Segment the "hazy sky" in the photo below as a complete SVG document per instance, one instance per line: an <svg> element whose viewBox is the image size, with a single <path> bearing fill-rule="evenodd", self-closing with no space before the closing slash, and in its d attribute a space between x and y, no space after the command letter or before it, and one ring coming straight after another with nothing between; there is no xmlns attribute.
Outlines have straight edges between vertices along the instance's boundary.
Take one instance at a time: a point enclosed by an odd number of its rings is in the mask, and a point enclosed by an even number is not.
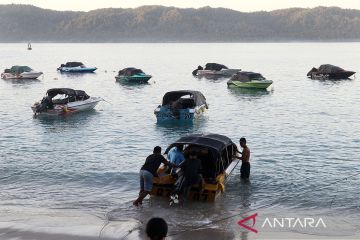
<svg viewBox="0 0 360 240"><path fill-rule="evenodd" d="M110 7L119 8L131 8L144 5L160 5L182 7L192 7L196 8L204 6L218 7L222 7L245 11L271 10L275 9L293 7L313 7L321 5L322 6L338 6L344 8L351 8L360 9L360 0L9 0L0 0L0 4L8 4L15 3L30 4L45 8L60 10L79 10L86 11L99 8L106 8Z"/></svg>

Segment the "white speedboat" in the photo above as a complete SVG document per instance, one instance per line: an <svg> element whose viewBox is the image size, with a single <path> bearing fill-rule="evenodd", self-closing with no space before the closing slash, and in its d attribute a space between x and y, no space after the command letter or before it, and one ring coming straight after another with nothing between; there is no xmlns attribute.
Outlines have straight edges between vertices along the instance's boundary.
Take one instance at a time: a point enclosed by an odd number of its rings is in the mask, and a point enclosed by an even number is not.
<svg viewBox="0 0 360 240"><path fill-rule="evenodd" d="M202 66L198 66L198 68L193 71L192 74L197 77L202 77L215 79L218 78L224 78L231 77L231 76L239 71L241 71L241 69L230 69L224 65L216 63L207 63L205 66L205 70Z"/></svg>
<svg viewBox="0 0 360 240"><path fill-rule="evenodd" d="M82 62L68 62L65 64L61 64L61 66L56 69L62 73L91 73L97 70L97 68L95 67L89 67L85 66Z"/></svg>
<svg viewBox="0 0 360 240"><path fill-rule="evenodd" d="M2 79L36 79L44 73L36 71L27 66L13 66L9 69L5 69L1 76Z"/></svg>
<svg viewBox="0 0 360 240"><path fill-rule="evenodd" d="M34 103L31 108L36 116L41 115L50 115L52 116L65 115L81 111L85 111L93 109L99 102L103 100L101 97L91 97L87 95L85 91L79 90L75 90L68 88L54 88L48 90L46 96L39 102Z"/></svg>

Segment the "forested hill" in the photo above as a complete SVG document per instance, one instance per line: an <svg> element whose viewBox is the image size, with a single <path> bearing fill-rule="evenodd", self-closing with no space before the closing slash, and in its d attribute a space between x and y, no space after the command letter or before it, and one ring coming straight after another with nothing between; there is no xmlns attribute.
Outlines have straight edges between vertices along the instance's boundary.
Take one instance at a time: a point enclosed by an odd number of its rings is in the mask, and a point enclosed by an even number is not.
<svg viewBox="0 0 360 240"><path fill-rule="evenodd" d="M158 6L145 6L132 9L100 9L87 12L57 11L43 9L29 5L0 5L0 42L25 42L29 41L38 42L161 42L226 42L263 41L360 41L360 10L343 9L335 7L297 8L246 13L222 8L214 8L206 7L198 9L187 9Z"/></svg>

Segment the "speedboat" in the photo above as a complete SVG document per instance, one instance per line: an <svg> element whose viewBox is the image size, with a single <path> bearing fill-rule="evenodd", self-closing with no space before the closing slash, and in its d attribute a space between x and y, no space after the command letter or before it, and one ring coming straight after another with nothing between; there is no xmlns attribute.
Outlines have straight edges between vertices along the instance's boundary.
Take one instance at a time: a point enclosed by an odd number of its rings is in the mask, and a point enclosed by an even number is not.
<svg viewBox="0 0 360 240"><path fill-rule="evenodd" d="M175 91L167 92L163 97L162 105L160 105L154 110L154 114L155 114L158 122L173 120L192 121L196 118L203 114L208 107L207 102L206 104L206 99L202 93L198 91L186 90L181 90L179 91Z"/></svg>
<svg viewBox="0 0 360 240"><path fill-rule="evenodd" d="M216 198L225 192L225 185L239 162L239 160L234 157L237 151L237 146L233 143L231 139L225 136L217 134L194 134L182 137L168 147L165 152L166 155L172 147L182 145L184 148L184 156L186 157L191 152L195 151L202 164L202 168L201 173L205 183L201 191L198 185L192 186L188 196L184 196L191 200L207 202L214 202ZM161 196L169 198L173 190L177 188L177 180L173 174L167 174L164 167L160 167L157 172L158 176L154 178L152 191L151 191L150 195L157 196Z"/></svg>
<svg viewBox="0 0 360 240"><path fill-rule="evenodd" d="M29 67L27 66L13 66L9 69L5 69L1 76L2 79L35 79L39 77L39 76L43 74L42 72L35 71Z"/></svg>
<svg viewBox="0 0 360 240"><path fill-rule="evenodd" d="M91 73L98 69L95 67L87 67L81 62L68 62L65 64L61 64L61 66L56 69L62 73Z"/></svg>
<svg viewBox="0 0 360 240"><path fill-rule="evenodd" d="M228 86L228 87L235 88L261 89L265 89L270 86L273 82L272 80L268 80L265 78L259 73L241 71L233 75L229 81L227 82Z"/></svg>
<svg viewBox="0 0 360 240"><path fill-rule="evenodd" d="M122 82L135 83L147 83L150 79L153 76L145 74L141 69L134 68L132 67L127 67L129 68L125 68L119 71L117 76L115 76L116 81Z"/></svg>
<svg viewBox="0 0 360 240"><path fill-rule="evenodd" d="M205 69L201 66L200 66L192 72L193 75L198 77L213 78L223 78L230 77L234 74L239 71L241 71L241 69L230 69L224 65L216 63L208 63L205 65Z"/></svg>
<svg viewBox="0 0 360 240"><path fill-rule="evenodd" d="M325 65L321 65L318 69L314 67L307 73L307 76L312 79L320 79L318 80L327 79L335 79L333 80L340 79L347 79L356 73L352 71L348 71L341 68L340 67L329 64L323 64Z"/></svg>
<svg viewBox="0 0 360 240"><path fill-rule="evenodd" d="M87 95L85 91L81 90L75 90L68 88L54 88L48 90L45 97L39 102L34 103L31 108L36 116L41 115L48 115L53 116L66 115L72 113L89 110L93 109L99 102L103 100L101 97L91 97Z"/></svg>

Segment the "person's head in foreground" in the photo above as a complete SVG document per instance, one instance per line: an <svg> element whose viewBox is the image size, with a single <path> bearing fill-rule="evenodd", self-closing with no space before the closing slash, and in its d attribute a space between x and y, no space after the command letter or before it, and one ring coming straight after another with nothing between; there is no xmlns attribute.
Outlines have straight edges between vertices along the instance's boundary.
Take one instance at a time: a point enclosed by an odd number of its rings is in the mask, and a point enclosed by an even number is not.
<svg viewBox="0 0 360 240"><path fill-rule="evenodd" d="M242 137L241 139L240 137L240 146L244 148L246 145L246 138Z"/></svg>
<svg viewBox="0 0 360 240"><path fill-rule="evenodd" d="M146 233L149 239L154 240L161 240L165 239L166 236L168 231L168 226L164 219L155 217L156 218L151 218L148 222L146 226Z"/></svg>
<svg viewBox="0 0 360 240"><path fill-rule="evenodd" d="M160 146L156 146L153 150L153 153L156 154L161 154L161 147Z"/></svg>

